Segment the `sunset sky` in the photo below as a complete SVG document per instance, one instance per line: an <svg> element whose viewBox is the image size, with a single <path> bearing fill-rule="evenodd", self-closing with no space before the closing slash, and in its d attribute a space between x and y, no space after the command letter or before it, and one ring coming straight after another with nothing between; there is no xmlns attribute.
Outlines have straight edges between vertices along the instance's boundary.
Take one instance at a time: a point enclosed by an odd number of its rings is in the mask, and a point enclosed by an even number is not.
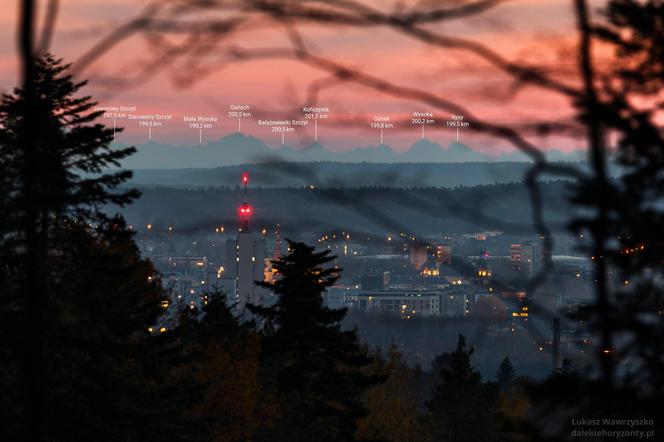
<svg viewBox="0 0 664 442"><path fill-rule="evenodd" d="M242 122L243 133L263 138L271 147L281 145L281 136L257 127L256 118L279 118L280 110L295 106L304 99L307 86L313 81L326 77L325 73L291 60L267 60L228 64L224 67L193 78L193 84L182 85L176 80L192 70L185 61L151 75L134 85L108 85L108 78L130 78L153 57L143 35L137 34L123 41L85 70L81 76L90 79L88 90L102 105L137 106L137 113L173 114L173 120L153 131L153 140L162 143L197 144L199 135L182 121L184 115L217 115L221 121L204 133L207 141L237 131L237 120L226 117L230 104L249 105L254 116ZM567 102L554 94L533 88L525 88L509 100L510 83L508 77L478 58L460 51L436 49L387 28L356 29L305 25L300 30L316 53L400 85L419 88L460 104L480 118L497 123L514 124L535 119L556 120L570 113ZM571 0L511 0L477 17L449 22L430 28L435 31L480 42L510 60L541 64L549 69L573 70L575 39ZM330 120L319 124L319 142L334 150L379 144L379 133L368 126L374 115L388 115L394 120L409 120L413 112L433 111L436 124L426 130L426 138L446 146L455 139L455 131L443 126L450 113L433 110L420 103L398 99L358 85L342 85L323 91L318 104L330 107ZM147 2L126 0L62 0L52 52L70 62L74 62L104 36L139 13ZM15 84L17 73L15 49L16 2L5 2L0 19L0 88L6 92ZM282 29L256 26L234 36L231 44L245 48L286 47L288 43ZM505 142L472 133L472 128L462 129L461 141L474 149L489 153L505 152L512 148ZM385 143L399 150L405 149L421 137L421 128L406 126L384 131ZM551 136L530 140L545 149L571 150L582 147L579 141ZM141 144L147 140L146 131L135 123L117 122L127 128L118 141ZM296 146L314 134L311 127L287 135L286 143ZM362 122L359 127L337 127L334 120L353 117ZM386 10L394 8L395 1L376 0L372 3ZM601 7L601 0L592 4Z"/></svg>

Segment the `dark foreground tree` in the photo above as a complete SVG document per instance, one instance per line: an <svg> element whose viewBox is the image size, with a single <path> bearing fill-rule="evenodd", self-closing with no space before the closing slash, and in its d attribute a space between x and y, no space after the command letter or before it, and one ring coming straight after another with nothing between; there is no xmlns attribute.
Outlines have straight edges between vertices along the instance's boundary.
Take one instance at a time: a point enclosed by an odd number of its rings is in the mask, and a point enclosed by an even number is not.
<svg viewBox="0 0 664 442"><path fill-rule="evenodd" d="M200 399L201 387L187 376L185 369L191 361L192 355L171 333L149 332L149 326L156 323L163 311L160 306L164 292L150 262L141 258L130 232L119 218L100 225L93 233L86 229L71 226L63 233L69 241L61 250L58 275L54 275L50 282L49 316L45 325L47 336L44 358L46 431L49 438L64 440L126 441L133 440L200 440L203 436L195 416L186 414Z"/></svg>
<svg viewBox="0 0 664 442"><path fill-rule="evenodd" d="M496 381L501 391L506 391L510 389L514 384L515 378L515 373L509 357L505 357L501 362L499 366L498 370L496 374Z"/></svg>
<svg viewBox="0 0 664 442"><path fill-rule="evenodd" d="M75 96L84 83L74 83L67 74L67 67L49 55L36 62L30 93L21 88L3 97L0 106L0 259L0 313L2 369L0 373L0 412L5 423L0 429L1 440L175 440L195 437L196 432L182 422L181 410L189 404L187 382L176 375L182 360L181 350L164 334L152 337L147 330L159 317L163 291L150 263L142 259L123 220L103 213L106 204L128 204L138 193L118 187L131 175L125 171L107 172L134 149L113 150L110 146L114 132L95 122L100 116L89 97Z"/></svg>
<svg viewBox="0 0 664 442"><path fill-rule="evenodd" d="M434 390L432 398L427 405L432 414L434 433L433 440L443 440L453 442L494 441L499 440L499 398L497 386L493 383L484 383L481 378L480 373L473 368L470 358L474 351L473 347L467 350L465 336L460 334L456 348L450 355L449 364L443 367L440 372L442 383Z"/></svg>
<svg viewBox="0 0 664 442"><path fill-rule="evenodd" d="M13 94L4 95L0 104L0 186L2 217L0 240L1 276L4 287L0 301L3 315L2 326L8 327L6 336L11 336L13 360L21 360L20 374L17 382L21 387L21 397L25 399L23 428L31 438L44 439L47 431L47 363L44 359L47 340L52 334L47 325L51 320L58 276L63 270L58 266L62 261L63 245L67 244L67 229L105 220L99 209L106 203L127 203L136 193L132 191L116 191L117 186L130 175L126 172L100 174L102 168L117 165L119 160L131 153L133 149L111 150L108 145L112 139L112 132L93 121L101 115L92 111L94 104L88 97L78 98L74 96L84 83L74 84L66 74L67 67L49 55L35 62L29 88L17 88Z"/></svg>
<svg viewBox="0 0 664 442"><path fill-rule="evenodd" d="M533 430L531 424L528 420L531 406L529 399L526 393L526 387L533 382L527 378L521 377L516 378L515 371L509 357L505 357L500 364L496 376L496 384L499 390L500 408L500 415L502 422L502 440L527 440Z"/></svg>
<svg viewBox="0 0 664 442"><path fill-rule="evenodd" d="M190 356L190 362L184 367L183 374L194 381L194 387L202 392L200 399L187 410L203 430L207 440L216 442L248 441L253 439L260 429L270 429L277 410L276 398L264 390L260 380L260 357L261 345L260 336L247 324L241 323L227 304L224 296L219 293L209 293L210 302L202 309L202 315L192 313L188 307L174 334L183 344L183 354Z"/></svg>
<svg viewBox="0 0 664 442"><path fill-rule="evenodd" d="M571 224L573 231L594 239L583 248L593 259L596 300L576 314L574 320L582 321L593 339L592 345L597 363L574 371L568 366L553 375L530 393L542 405L544 422L552 415L562 415L558 428L548 428L548 435L554 434L564 440L573 439L570 417L633 419L651 419L637 429L661 434L664 428L658 412L664 396L664 269L663 263L664 228L664 132L662 128L664 53L664 3L660 0L609 0L597 19L591 14L586 1L576 0L580 43L579 67L584 79L584 93L576 103L578 117L587 133L594 175L576 184L572 200L582 209ZM614 53L607 69L598 69L593 60L593 43L599 43ZM609 179L607 171L610 164L618 166L621 173L617 179Z"/></svg>
<svg viewBox="0 0 664 442"><path fill-rule="evenodd" d="M262 284L276 294L278 300L273 307L251 307L252 311L265 323L263 359L267 376L275 379L274 389L279 393L280 415L274 427L265 438L274 441L354 441L358 420L366 415L361 396L364 391L376 382L376 378L361 371L372 361L365 348L360 345L355 331L341 331L340 322L346 314L346 309L336 310L327 308L323 301L323 292L338 279L338 269L325 266L333 260L328 251L315 253L314 248L301 243L288 241L290 253L273 264L279 276L274 284Z"/></svg>
<svg viewBox="0 0 664 442"><path fill-rule="evenodd" d="M364 398L369 412L368 416L360 421L357 435L359 439L380 440L395 442L412 442L429 440L425 420L425 415L421 409L418 394L418 384L420 380L420 374L417 369L409 366L405 357L399 350L396 344L392 344L383 355L381 351L377 349L373 362L368 370L371 374L384 377L385 381L368 389L365 393Z"/></svg>

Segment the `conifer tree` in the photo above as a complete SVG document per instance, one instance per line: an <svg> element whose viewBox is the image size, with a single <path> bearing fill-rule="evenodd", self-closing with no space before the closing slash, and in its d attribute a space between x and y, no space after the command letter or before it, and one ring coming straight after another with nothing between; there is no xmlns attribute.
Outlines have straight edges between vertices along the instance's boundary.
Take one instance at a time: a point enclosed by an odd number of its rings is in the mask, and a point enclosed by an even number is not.
<svg viewBox="0 0 664 442"><path fill-rule="evenodd" d="M208 294L210 301L204 306L200 315L187 308L175 333L184 345L184 354L190 355L191 360L184 368L184 375L196 381L194 387L201 392L200 399L190 407L190 411L207 436L207 440L217 442L253 440L256 433L261 429L269 429L277 412L275 396L264 390L259 377L260 336L246 323L241 323L228 305L223 294L217 292Z"/></svg>
<svg viewBox="0 0 664 442"><path fill-rule="evenodd" d="M514 384L515 378L515 374L514 369L508 356L506 356L501 362L498 369L496 376L496 380L499 387L501 391L506 391L510 389Z"/></svg>
<svg viewBox="0 0 664 442"><path fill-rule="evenodd" d="M69 242L60 248L59 274L50 280L49 320L45 326L48 333L47 345L44 352L46 389L46 435L55 440L88 440L105 441L142 440L200 440L203 436L198 430L194 417L188 418L185 413L200 399L200 388L182 373L193 357L177 339L177 332L150 333L149 328L156 323L163 311L160 304L165 298L159 279L151 263L141 257L129 231L120 217L91 229L73 225L61 233Z"/></svg>
<svg viewBox="0 0 664 442"><path fill-rule="evenodd" d="M67 218L86 223L107 218L102 210L105 204L111 203L121 205L126 204L139 195L136 190L119 188L122 183L131 177L131 172L118 170L111 173L110 168L121 166L119 161L136 151L132 147L117 149L110 146L113 139L113 131L96 121L103 115L103 111L94 110L96 105L89 96L76 96L87 82L74 82L68 72L69 66L49 54L36 60L33 96L33 118L30 128L22 116L25 91L17 87L12 94L3 95L0 105L0 156L3 175L1 183L4 199L3 206L12 221L20 219L29 210L38 215L41 234L49 234L48 228L55 219ZM26 155L23 148L24 133L29 130L36 139L36 155ZM26 186L32 189L32 199L26 200ZM6 228L17 228L16 224L5 224Z"/></svg>
<svg viewBox="0 0 664 442"><path fill-rule="evenodd" d="M184 383L176 375L182 349L165 336L151 336L147 329L158 319L163 292L150 262L142 259L122 218L106 213L109 204L124 205L137 196L137 191L119 187L131 174L127 171L108 171L120 165L120 160L133 152L133 148L112 149L113 131L96 122L101 115L89 97L78 95L85 82L75 83L60 60L48 55L36 61L30 93L18 88L0 101L0 232L0 325L3 338L0 348L4 367L0 372L0 412L11 424L0 427L0 439L122 441L193 438L196 432L181 432L182 407L186 407ZM25 107L30 107L30 120L26 120ZM30 149L25 147L30 132Z"/></svg>
<svg viewBox="0 0 664 442"><path fill-rule="evenodd" d="M278 277L273 284L261 284L274 292L278 301L271 307L250 306L251 310L264 322L263 356L266 373L275 379L274 388L278 392L281 414L273 429L266 435L266 439L284 441L354 441L357 420L366 415L360 395L378 380L374 377L363 373L362 369L372 361L360 344L355 331L343 331L339 325L346 313L346 309L334 310L324 306L323 292L338 279L339 269L325 266L333 260L328 251L318 252L303 243L289 241L289 254L274 262Z"/></svg>
<svg viewBox="0 0 664 442"><path fill-rule="evenodd" d="M443 382L434 389L432 398L427 405L432 414L434 430L434 440L444 440L454 442L493 441L498 439L498 408L499 404L498 391L495 384L482 382L480 373L473 368L470 359L474 351L473 347L467 350L465 337L460 335L455 349L451 354L449 365L442 368L440 374Z"/></svg>

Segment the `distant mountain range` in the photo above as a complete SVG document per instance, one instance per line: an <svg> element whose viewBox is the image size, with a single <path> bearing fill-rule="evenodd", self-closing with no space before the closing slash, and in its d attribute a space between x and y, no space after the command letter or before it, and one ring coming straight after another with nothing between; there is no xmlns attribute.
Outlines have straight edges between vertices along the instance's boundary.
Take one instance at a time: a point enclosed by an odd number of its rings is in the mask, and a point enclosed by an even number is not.
<svg viewBox="0 0 664 442"><path fill-rule="evenodd" d="M383 144L376 146L358 147L342 152L334 152L317 143L303 149L298 149L288 146L282 146L276 149L270 148L260 139L238 133L234 133L218 140L201 145L189 146L160 144L152 142L137 146L137 153L123 162L123 167L133 169L213 168L225 166L271 162L333 162L356 163L368 162L375 163L455 163L478 162L528 162L529 158L521 152L510 153L492 157L476 151L461 143L453 143L449 146L445 147L425 139L418 141L403 153L396 152L390 146ZM555 161L583 161L583 152L578 151L567 154L559 151L552 150L547 153L549 159Z"/></svg>

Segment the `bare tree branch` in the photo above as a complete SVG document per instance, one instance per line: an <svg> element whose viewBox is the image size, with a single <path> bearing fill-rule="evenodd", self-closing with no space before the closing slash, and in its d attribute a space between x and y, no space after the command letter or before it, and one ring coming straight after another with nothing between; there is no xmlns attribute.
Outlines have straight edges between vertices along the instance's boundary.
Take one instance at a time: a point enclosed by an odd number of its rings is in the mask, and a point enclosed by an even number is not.
<svg viewBox="0 0 664 442"><path fill-rule="evenodd" d="M44 23L42 27L40 42L38 46L40 54L48 53L53 35L59 10L59 0L49 0L47 5L46 14L44 19Z"/></svg>

